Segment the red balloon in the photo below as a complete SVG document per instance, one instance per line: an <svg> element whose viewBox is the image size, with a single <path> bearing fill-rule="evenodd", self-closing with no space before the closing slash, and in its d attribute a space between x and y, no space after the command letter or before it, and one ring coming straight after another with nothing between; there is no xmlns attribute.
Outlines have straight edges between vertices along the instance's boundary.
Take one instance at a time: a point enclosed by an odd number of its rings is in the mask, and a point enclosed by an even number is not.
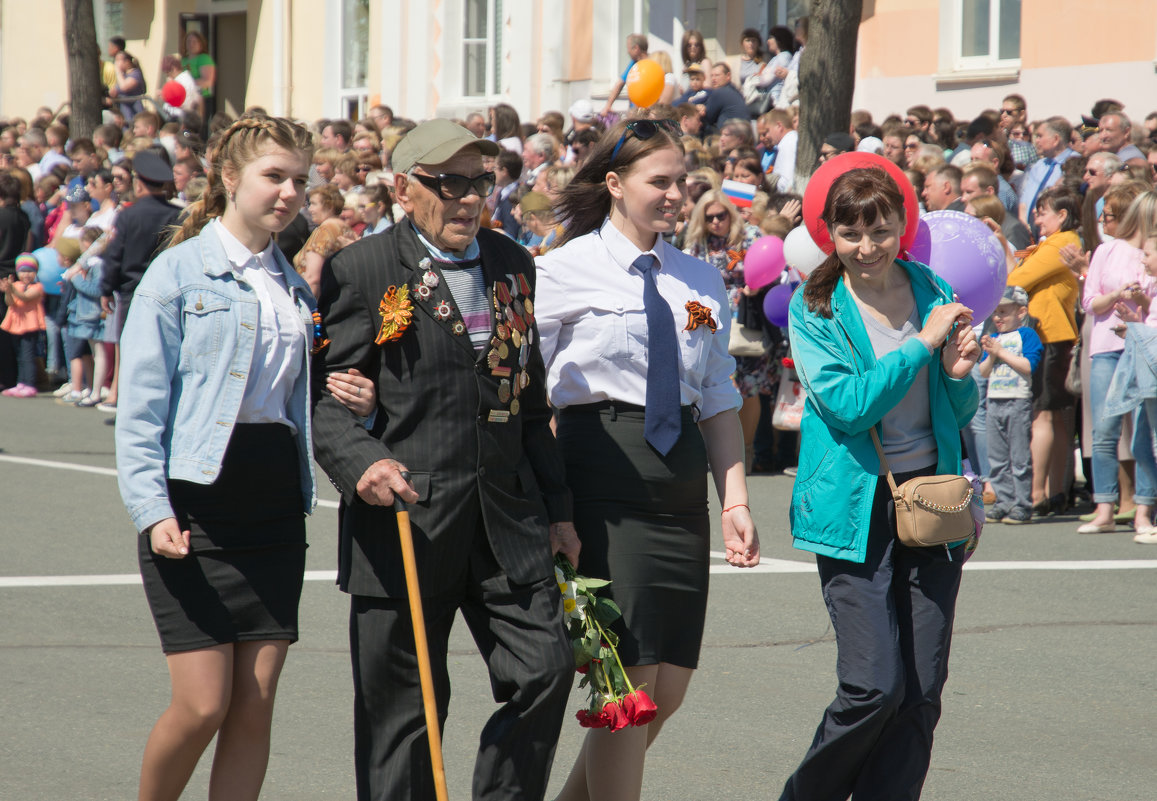
<svg viewBox="0 0 1157 801"><path fill-rule="evenodd" d="M180 108L186 98L186 90L181 84L174 80L170 80L164 84L161 90L161 95L164 101L171 106Z"/></svg>
<svg viewBox="0 0 1157 801"><path fill-rule="evenodd" d="M876 153L858 152L848 152L827 160L810 178L803 198L803 216L806 227L818 247L829 255L835 250L827 228L822 218L823 211L831 186L840 175L852 169L874 167L882 169L893 178L904 197L904 206L906 218L906 228L901 240L901 249L906 250L912 245L917 233L919 218L919 207L914 188L901 169L893 162Z"/></svg>

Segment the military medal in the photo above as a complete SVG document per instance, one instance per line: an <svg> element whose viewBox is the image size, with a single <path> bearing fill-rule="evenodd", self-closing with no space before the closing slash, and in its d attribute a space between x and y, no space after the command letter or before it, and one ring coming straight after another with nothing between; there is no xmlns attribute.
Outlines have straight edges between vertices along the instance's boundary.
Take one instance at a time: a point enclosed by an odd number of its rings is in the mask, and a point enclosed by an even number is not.
<svg viewBox="0 0 1157 801"><path fill-rule="evenodd" d="M522 317L515 315L511 321L515 329L520 332L525 332L527 329L527 325L525 321Z"/></svg>
<svg viewBox="0 0 1157 801"><path fill-rule="evenodd" d="M524 304L525 311L529 314L533 315L533 302L529 297L525 299Z"/></svg>
<svg viewBox="0 0 1157 801"><path fill-rule="evenodd" d="M511 338L511 328L502 322L499 322L496 327L496 336L501 340L506 340Z"/></svg>
<svg viewBox="0 0 1157 801"><path fill-rule="evenodd" d="M439 284L439 279L436 273L431 270L427 270L422 278L422 284L432 290L436 288Z"/></svg>
<svg viewBox="0 0 1157 801"><path fill-rule="evenodd" d="M517 415L520 410L520 401L516 398L511 400L510 405L510 415Z"/></svg>
<svg viewBox="0 0 1157 801"><path fill-rule="evenodd" d="M452 314L452 309L448 301L442 300L435 307L434 312L436 317L441 320L445 320L450 318Z"/></svg>
<svg viewBox="0 0 1157 801"><path fill-rule="evenodd" d="M499 423L504 423L509 422L510 412L505 410L490 410L488 417L488 422Z"/></svg>
<svg viewBox="0 0 1157 801"><path fill-rule="evenodd" d="M505 378L500 381L497 392L499 403L506 404L511 400L512 394L512 389L511 382Z"/></svg>
<svg viewBox="0 0 1157 801"><path fill-rule="evenodd" d="M495 283L495 287L494 290L496 299L500 301L503 304L509 304L512 299L510 290L505 283L500 281Z"/></svg>
<svg viewBox="0 0 1157 801"><path fill-rule="evenodd" d="M453 322L455 323L452 326L452 332L456 335L461 336L466 334L467 330L465 325L461 320Z"/></svg>
<svg viewBox="0 0 1157 801"><path fill-rule="evenodd" d="M522 389L526 389L530 382L530 378L528 373L524 370L519 374L518 379L519 384Z"/></svg>
<svg viewBox="0 0 1157 801"><path fill-rule="evenodd" d="M523 296L529 296L531 291L529 283L524 274L520 273L517 276L517 286Z"/></svg>
<svg viewBox="0 0 1157 801"><path fill-rule="evenodd" d="M492 369L490 373L494 376L508 378L511 376L512 368L507 366L500 366ZM517 384L514 385L515 393L517 395Z"/></svg>
<svg viewBox="0 0 1157 801"><path fill-rule="evenodd" d="M512 301L512 306L514 313L520 317L524 314L524 308L522 302L517 298Z"/></svg>
<svg viewBox="0 0 1157 801"><path fill-rule="evenodd" d="M496 368L499 364L501 359L497 350L492 349L488 353L486 358L488 367L492 370Z"/></svg>
<svg viewBox="0 0 1157 801"><path fill-rule="evenodd" d="M516 328L511 331L511 341L514 343L515 347L520 347L523 341L522 333Z"/></svg>
<svg viewBox="0 0 1157 801"><path fill-rule="evenodd" d="M520 348L519 357L518 359L520 367L526 368L525 367L528 361L530 350L530 346L528 342L525 342Z"/></svg>
<svg viewBox="0 0 1157 801"><path fill-rule="evenodd" d="M432 291L431 287L423 283L416 287L415 291L419 298L424 301L428 301L432 295Z"/></svg>

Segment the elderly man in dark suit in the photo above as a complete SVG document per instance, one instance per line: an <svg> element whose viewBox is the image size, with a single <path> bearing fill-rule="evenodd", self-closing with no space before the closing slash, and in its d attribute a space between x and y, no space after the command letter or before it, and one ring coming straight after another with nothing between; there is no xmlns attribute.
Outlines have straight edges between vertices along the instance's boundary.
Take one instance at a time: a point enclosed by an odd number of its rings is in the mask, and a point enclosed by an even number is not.
<svg viewBox="0 0 1157 801"><path fill-rule="evenodd" d="M360 801L434 798L422 704L393 502L396 495L409 502L440 717L445 720L450 690L446 664L447 638L456 613L460 609L487 664L498 709L483 730L474 775L474 799L542 799L574 670L553 575L552 552L577 560L578 549L564 469L552 435L534 319L534 265L525 250L501 234L478 228L485 199L494 189L494 175L483 171L482 155L495 155L498 147L445 120L431 120L410 131L394 152L395 194L409 221L343 249L326 265L319 306L330 343L319 355L314 420L316 458L343 496L340 528L339 585L352 596L350 632L355 690L355 763ZM355 368L374 380L378 405L371 422L357 417L320 386L326 373Z"/></svg>

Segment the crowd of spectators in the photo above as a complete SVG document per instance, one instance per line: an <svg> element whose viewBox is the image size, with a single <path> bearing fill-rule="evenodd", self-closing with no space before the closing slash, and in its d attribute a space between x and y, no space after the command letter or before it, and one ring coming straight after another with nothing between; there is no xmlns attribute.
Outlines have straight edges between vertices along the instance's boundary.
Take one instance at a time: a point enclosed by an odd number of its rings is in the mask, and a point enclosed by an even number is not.
<svg viewBox="0 0 1157 801"><path fill-rule="evenodd" d="M1157 167L1157 111L1141 114L1107 98L1075 118L1029 108L1024 97L1010 93L998 107L961 120L950 109L916 105L880 119L857 109L847 130L831 131L821 145L818 163L850 150L879 153L904 170L925 211L959 210L984 219L1008 250L1010 279L1027 291L1029 321L1045 349L1036 370L1032 432L1032 507L1037 515L1063 513L1079 499L1073 476L1083 474L1097 508L1082 530L1110 530L1116 521L1133 521L1139 535L1152 529L1157 480L1150 429L1143 415L1102 426L1099 413L1123 339L1111 331L1138 314L1143 319L1157 286L1141 266L1145 237L1157 225L1136 207L1152 200ZM35 350L20 336L0 331L0 382L8 395L28 394L27 386L52 387L63 402L115 411L115 328L101 309L103 257L121 212L134 203L141 188L133 163L146 151L161 158L173 173L162 189L167 202L182 208L205 192L206 145L231 119L213 108L214 67L198 34L189 34L182 54L165 58L163 80L181 84L183 102L174 104L149 91L139 65L119 40L110 41L106 121L88 137L70 137L67 114L41 107L31 118L0 119L0 271L6 291L0 314L26 302L30 286L16 275L18 258L36 260L44 322ZM674 245L720 268L736 320L764 333L762 356L739 356L735 382L746 402L741 413L752 472L792 471L795 460L795 433L772 431L772 407L790 355L785 333L763 318L759 295L745 287L743 264L746 249L763 234L784 237L801 223L801 197L797 190L799 67L808 31L806 17L794 27L743 31L734 56L711 61L700 33L688 30L680 44L677 68L666 54L648 54L647 37L633 34L626 43L631 62L652 57L666 72L660 102L624 114L671 121L681 129L687 172L687 197ZM629 67L602 100L579 99L564 112L548 111L529 122L505 102L469 113L459 122L476 135L498 142L500 154L488 163L496 187L486 200L486 222L538 255L555 247L567 222L554 214L557 199L604 130L621 116ZM278 238L278 245L317 292L325 259L350 242L385 230L403 217L392 196L391 153L414 123L377 104L361 120L318 120L313 125L319 146L311 166L307 208ZM988 481L984 412L965 431L972 466ZM1071 363L1086 377L1064 389ZM39 360L37 378L28 377L29 353ZM789 268L781 281L798 281L804 276ZM1085 465L1071 458L1078 440ZM1128 251L1120 244L1125 219Z"/></svg>

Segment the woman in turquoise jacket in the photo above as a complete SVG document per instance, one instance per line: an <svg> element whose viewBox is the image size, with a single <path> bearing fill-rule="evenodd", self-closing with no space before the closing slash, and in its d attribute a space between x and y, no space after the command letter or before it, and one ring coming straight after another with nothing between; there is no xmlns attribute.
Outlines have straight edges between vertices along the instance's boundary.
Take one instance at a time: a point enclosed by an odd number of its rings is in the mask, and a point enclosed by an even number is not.
<svg viewBox="0 0 1157 801"><path fill-rule="evenodd" d="M802 762L785 786L782 799L918 799L929 764L933 730L938 719L964 548L910 548L897 541L892 496L869 432L876 427L898 483L919 475L961 472L960 430L977 410L978 392L969 372L980 352L971 333L971 310L953 300L952 288L922 264L897 260L905 224L903 194L882 169L850 169L833 183L822 214L836 250L793 298L790 310L790 336L796 370L808 394L801 424L801 461L790 510L795 547L815 553L823 593L837 638L839 687Z"/></svg>

